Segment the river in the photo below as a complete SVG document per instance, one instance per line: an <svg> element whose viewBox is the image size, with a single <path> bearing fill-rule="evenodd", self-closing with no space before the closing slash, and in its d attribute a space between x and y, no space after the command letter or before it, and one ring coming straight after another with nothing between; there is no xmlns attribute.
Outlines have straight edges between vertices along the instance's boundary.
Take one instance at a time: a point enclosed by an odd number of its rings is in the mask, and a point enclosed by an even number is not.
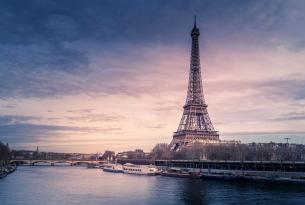
<svg viewBox="0 0 305 205"><path fill-rule="evenodd" d="M99 169L89 169L82 167L56 166L20 166L15 172L0 180L0 205L59 205L63 204L80 205L125 205L129 204L134 205L160 205L164 204L168 205L185 204L193 205L200 204L209 204L213 205L230 204L245 204L249 205L253 204L257 205L286 204L305 204L305 187L300 186L276 185L268 184L232 182L226 181L173 178L157 176L138 176L115 173L106 173Z"/></svg>

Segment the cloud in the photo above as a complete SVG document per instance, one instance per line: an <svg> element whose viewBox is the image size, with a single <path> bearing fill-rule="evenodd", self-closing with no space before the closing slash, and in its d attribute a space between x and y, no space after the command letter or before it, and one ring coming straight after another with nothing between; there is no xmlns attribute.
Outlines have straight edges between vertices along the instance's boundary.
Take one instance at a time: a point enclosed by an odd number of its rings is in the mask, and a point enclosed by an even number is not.
<svg viewBox="0 0 305 205"><path fill-rule="evenodd" d="M58 120L59 118L42 117L19 115L0 115L0 135L2 139L10 143L12 142L15 143L24 142L28 143L41 141L52 140L60 140L60 138L64 138L68 135L72 136L79 135L85 135L92 134L103 133L103 135L111 134L122 133L122 129L118 127L108 126L91 127L85 126L68 126L62 125L42 124L41 121L46 120L50 122ZM114 117L112 119L111 116L107 116L102 120L118 120ZM87 118L82 119L68 119L71 120L81 120L79 121L87 120ZM91 118L88 119L93 120ZM94 120L98 119L93 119Z"/></svg>
<svg viewBox="0 0 305 205"><path fill-rule="evenodd" d="M90 66L73 70L56 69L46 68L34 70L27 68L22 68L18 67L3 71L0 76L0 79L3 85L0 89L0 95L2 99L19 98L55 98L70 95L86 95L94 97L97 96L124 95L138 97L143 94L155 95L167 91L166 87L176 87L176 81L167 82L166 75L171 71L162 71L163 66L174 66L179 63L175 61L181 54L181 49L174 47L173 48L160 45L138 47L128 44L124 44L124 47L120 48L120 45L116 45L114 49L96 56L96 54L90 54ZM159 83L164 85L164 89L156 85L156 80L160 81ZM160 55L160 51L172 54L165 56ZM69 43L68 50L74 50L73 45ZM117 54L122 52L126 53L125 58ZM137 51L130 52L132 49Z"/></svg>
<svg viewBox="0 0 305 205"><path fill-rule="evenodd" d="M287 79L271 80L260 83L259 84L258 86L261 90L261 92L265 92L267 94L278 97L285 98L291 98L296 100L300 100L305 99L305 78L301 79Z"/></svg>
<svg viewBox="0 0 305 205"><path fill-rule="evenodd" d="M248 122L249 126L245 130L263 130L260 125L250 123L274 123L273 130L290 127L288 119L298 124L297 131L302 129L302 104L305 100L303 58L305 45L304 41L305 31L303 25L305 21L305 3L300 1L230 1L226 0L186 1L182 0L172 1L119 1L46 0L42 1L34 0L11 0L0 2L0 99L1 103L0 132L7 138L23 141L52 140L54 136L75 135L92 136L97 133L113 134L122 133L115 123L121 121L130 129L128 135L122 137L134 137L138 139L147 133L147 129L142 132L138 127L155 129L156 133L161 136L169 134L161 132L168 126L171 130L175 130L177 125L172 125L174 120L179 120L186 93L190 45L190 30L193 22L193 15L197 13L198 23L201 32L200 43L202 54L202 64L203 72L205 93L209 107L211 119L222 123L220 127L226 131L239 130L240 125L233 127L232 122ZM98 126L98 122L109 122L109 127L95 127L79 126L87 123L91 126ZM283 110L300 114L281 115ZM26 116L34 112L38 117ZM130 110L138 113L134 116L130 114ZM97 109L85 108L89 105ZM4 104L17 105L4 107ZM115 103L117 110L112 110ZM269 119L283 118L274 121ZM97 99L101 105L96 104ZM131 129L136 130L136 135Z"/></svg>
<svg viewBox="0 0 305 205"><path fill-rule="evenodd" d="M76 110L67 110L67 112L75 114L86 114L91 113L95 110L93 109L80 109Z"/></svg>
<svg viewBox="0 0 305 205"><path fill-rule="evenodd" d="M206 99L209 106L208 110L212 120L217 130L224 133L229 132L247 131L252 132L274 132L284 130L298 131L300 132L304 131L304 127L302 114L304 110L304 92L305 80L304 75L299 74L297 75L291 75L280 78L271 78L241 79L208 81L206 88ZM290 113L289 115L285 115L285 113Z"/></svg>
<svg viewBox="0 0 305 205"><path fill-rule="evenodd" d="M288 99L301 100L305 99L305 78L302 77L302 73L298 77L288 76L284 78L280 78L255 80L251 79L224 81L213 81L209 82L209 86L207 86L207 92L212 93L235 92L243 93L248 92L254 95L258 95L263 96L267 98L276 98L285 101Z"/></svg>
<svg viewBox="0 0 305 205"><path fill-rule="evenodd" d="M60 36L72 39L78 35L80 33L77 22L75 20L74 21L72 17L64 15L52 14L47 17L47 21L45 25L47 31L48 29L49 33L50 31L53 38L59 36Z"/></svg>
<svg viewBox="0 0 305 205"><path fill-rule="evenodd" d="M65 118L69 121L87 122L115 122L123 120L126 117L116 114L110 114L98 113L96 114L84 114L76 116L69 116Z"/></svg>
<svg viewBox="0 0 305 205"><path fill-rule="evenodd" d="M83 2L78 0L71 2L54 1L48 0L42 2L31 0L26 3L18 0L0 3L1 16L0 53L0 80L1 84L0 95L2 99L20 97L52 98L64 95L76 95L81 93L102 95L117 94L133 95L146 92L159 92L149 85L136 86L132 83L137 79L135 71L139 73L142 77L146 74L140 66L145 67L144 63L147 58L152 45L162 45L169 47L176 45L184 49L189 47L189 42L185 37L190 28L193 14L197 12L204 36L203 43L209 45L219 42L226 47L230 41L234 46L238 40L245 46L249 41L251 46L276 44L300 50L303 46L305 28L292 25L302 25L305 19L303 10L305 6L303 2L261 1L234 2L226 1L196 1L189 3L184 1L170 2L157 1L151 2L144 2L132 1L127 3L123 1L106 1L102 3L98 1ZM95 64L93 55L100 55L100 64ZM109 53L117 53L113 58L107 59ZM171 51L169 50L162 55L170 55ZM83 46L77 42L84 42ZM112 86L110 82L116 82Z"/></svg>
<svg viewBox="0 0 305 205"><path fill-rule="evenodd" d="M101 133L105 134L121 132L121 128L111 127L86 127L70 126L48 125L41 124L19 123L13 124L0 124L0 135L2 139L10 143L30 143L37 142L41 140L52 139L58 140L57 137L69 135L73 136L74 135L93 133ZM70 140L73 141L73 139Z"/></svg>
<svg viewBox="0 0 305 205"><path fill-rule="evenodd" d="M77 51L51 46L53 47L45 46L23 46L25 45L12 46L6 45L8 46L2 46L0 53L0 80L1 84L0 93L1 98L20 97L53 97L62 94L74 94L82 89L77 83L77 72L82 72L78 68L84 69L87 63L86 58L82 56L82 54ZM74 74L68 72L72 69L74 69Z"/></svg>
<svg viewBox="0 0 305 205"><path fill-rule="evenodd" d="M289 112L291 113L282 114L280 117L272 119L272 120L277 121L289 121L302 120L302 121L304 120L305 122L305 112ZM305 107L303 107L304 109L305 111Z"/></svg>
<svg viewBox="0 0 305 205"><path fill-rule="evenodd" d="M28 116L18 115L0 115L0 125L9 125L23 123L35 120L38 121L42 119L39 117Z"/></svg>
<svg viewBox="0 0 305 205"><path fill-rule="evenodd" d="M13 109L17 107L17 104L8 104L1 106L4 108L10 109Z"/></svg>
<svg viewBox="0 0 305 205"><path fill-rule="evenodd" d="M166 124L158 124L154 126L148 126L145 128L154 129L160 129L166 127Z"/></svg>
<svg viewBox="0 0 305 205"><path fill-rule="evenodd" d="M176 101L178 102L171 102L173 101L167 102L169 101L165 102L167 101L163 102L161 101L157 103L156 104L154 107L154 111L155 111L162 115L166 114L170 114L180 112L181 110L182 105L183 107L182 102Z"/></svg>

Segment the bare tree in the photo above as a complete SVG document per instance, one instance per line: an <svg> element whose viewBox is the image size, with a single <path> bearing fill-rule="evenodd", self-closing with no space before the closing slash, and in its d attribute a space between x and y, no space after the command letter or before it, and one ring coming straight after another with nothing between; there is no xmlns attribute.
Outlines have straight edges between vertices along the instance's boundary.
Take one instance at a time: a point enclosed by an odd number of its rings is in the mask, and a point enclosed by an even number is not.
<svg viewBox="0 0 305 205"><path fill-rule="evenodd" d="M6 145L0 141L0 166L2 166L8 163L9 160L11 156L11 152L7 143Z"/></svg>
<svg viewBox="0 0 305 205"><path fill-rule="evenodd" d="M151 154L151 158L155 160L158 159L171 159L171 153L169 145L165 143L160 143L156 145L155 146L152 150Z"/></svg>
<svg viewBox="0 0 305 205"><path fill-rule="evenodd" d="M151 155L151 159L174 159L179 160L190 159L197 160L201 159L216 160L248 161L269 161L273 160L278 161L305 161L305 145L297 144L287 144L275 143L271 142L269 143L252 143L248 144L236 143L206 144L198 143L194 143L177 151L171 151L167 144L157 144L153 149Z"/></svg>

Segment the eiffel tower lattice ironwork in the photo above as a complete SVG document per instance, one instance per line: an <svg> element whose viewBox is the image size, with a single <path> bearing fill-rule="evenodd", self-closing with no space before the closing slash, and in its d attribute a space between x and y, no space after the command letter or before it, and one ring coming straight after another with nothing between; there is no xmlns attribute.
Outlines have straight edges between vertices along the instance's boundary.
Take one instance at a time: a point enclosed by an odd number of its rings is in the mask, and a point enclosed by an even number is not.
<svg viewBox="0 0 305 205"><path fill-rule="evenodd" d="M192 41L191 56L190 68L188 89L186 101L182 117L177 131L173 134L173 139L170 146L174 150L178 150L185 146L190 145L195 142L200 142L219 141L219 135L217 131L215 131L207 111L207 105L204 98L202 85L201 74L200 58L199 49L199 37L200 33L198 28L196 24L196 18L195 16L194 26L191 32Z"/></svg>

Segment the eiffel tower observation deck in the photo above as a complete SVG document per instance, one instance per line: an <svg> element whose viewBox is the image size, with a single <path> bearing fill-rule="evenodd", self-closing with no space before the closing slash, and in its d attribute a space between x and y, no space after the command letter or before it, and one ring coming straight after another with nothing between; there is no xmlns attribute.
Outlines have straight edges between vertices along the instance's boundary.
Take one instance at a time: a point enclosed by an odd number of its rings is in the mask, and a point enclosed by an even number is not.
<svg viewBox="0 0 305 205"><path fill-rule="evenodd" d="M207 109L207 105L205 102L201 77L200 55L199 52L199 36L200 34L199 29L196 24L196 18L195 16L194 26L191 32L192 42L190 67L188 89L186 101L185 105L183 106L184 110L178 129L174 133L172 141L170 145L173 150L178 150L185 146L189 146L193 143L197 142L206 143L219 142L219 134L214 128L209 116Z"/></svg>

